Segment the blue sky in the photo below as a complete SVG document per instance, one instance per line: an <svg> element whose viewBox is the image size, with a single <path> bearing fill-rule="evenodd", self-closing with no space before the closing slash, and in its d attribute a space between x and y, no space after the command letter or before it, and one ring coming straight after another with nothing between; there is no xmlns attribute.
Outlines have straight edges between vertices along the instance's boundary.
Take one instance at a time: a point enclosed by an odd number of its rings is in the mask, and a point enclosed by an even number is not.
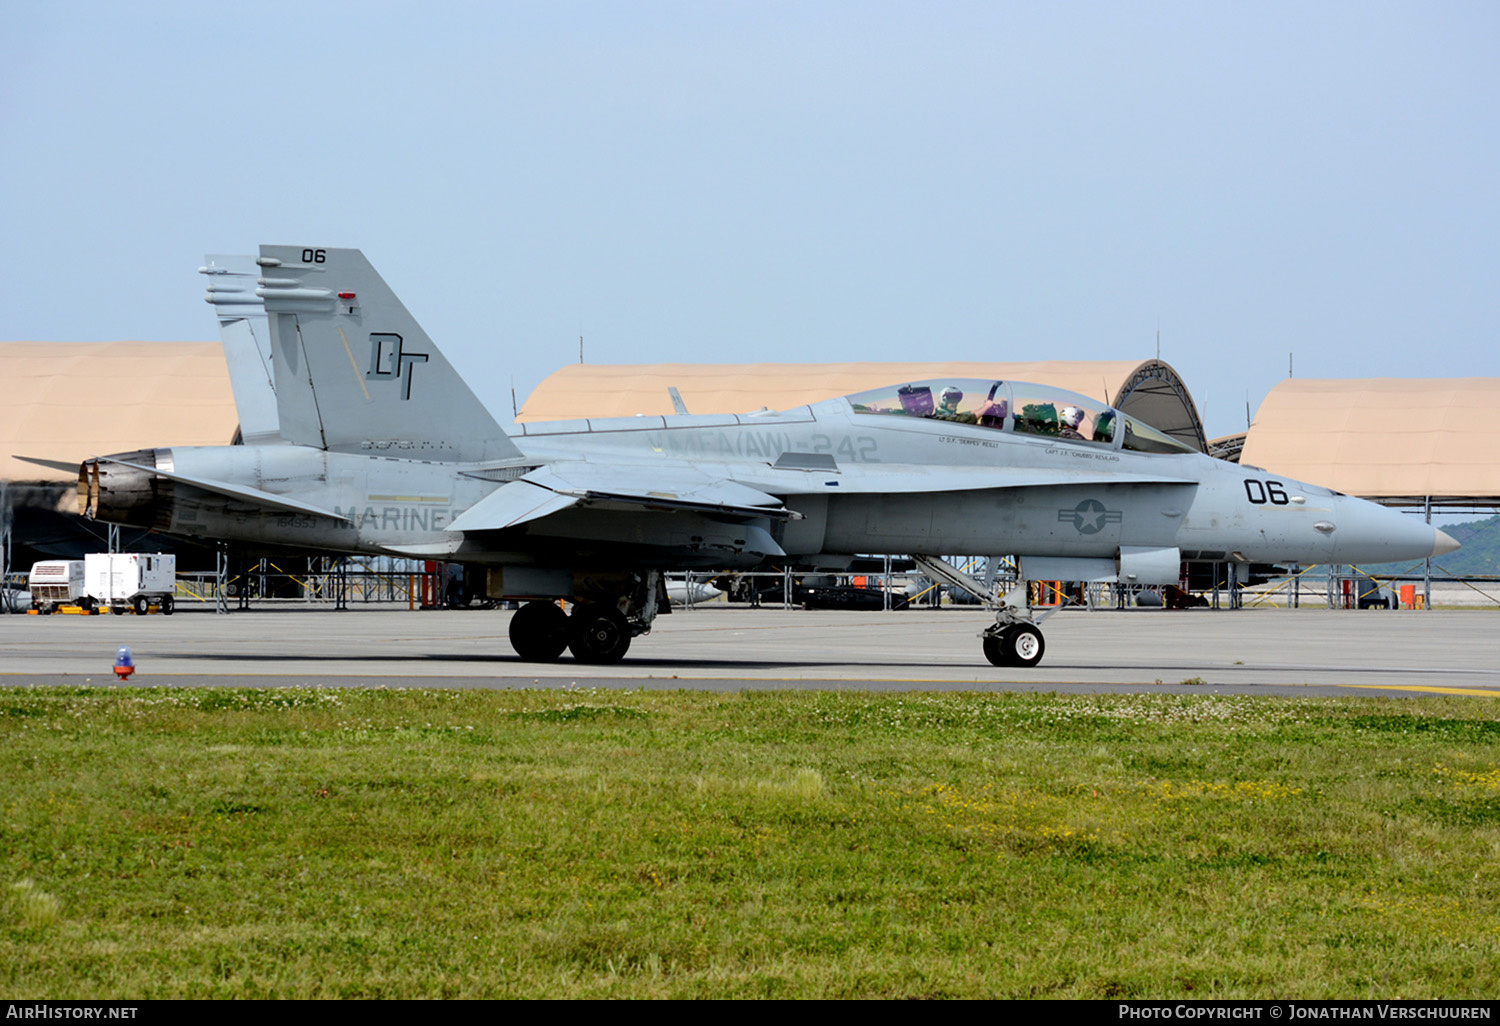
<svg viewBox="0 0 1500 1026"><path fill-rule="evenodd" d="M1212 436L1236 430L1294 359L1297 377L1500 376L1500 63L1500 6L1493 3L449 3L63 3L0 7L0 338L21 340L214 339L218 333L196 269L205 253L252 252L260 242L361 247L497 416L577 352L580 333L590 362L1150 358L1156 349L1185 375Z"/></svg>

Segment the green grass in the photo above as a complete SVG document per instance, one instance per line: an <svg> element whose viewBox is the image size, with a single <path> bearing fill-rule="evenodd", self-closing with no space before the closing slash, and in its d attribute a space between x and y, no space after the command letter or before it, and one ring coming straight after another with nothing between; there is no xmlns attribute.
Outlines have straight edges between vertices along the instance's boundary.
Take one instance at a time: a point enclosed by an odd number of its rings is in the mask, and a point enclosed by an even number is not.
<svg viewBox="0 0 1500 1026"><path fill-rule="evenodd" d="M0 689L0 989L10 998L166 997L1493 997L1500 975L1500 719L1493 701L1445 696L1418 700L761 692L101 689Z"/></svg>

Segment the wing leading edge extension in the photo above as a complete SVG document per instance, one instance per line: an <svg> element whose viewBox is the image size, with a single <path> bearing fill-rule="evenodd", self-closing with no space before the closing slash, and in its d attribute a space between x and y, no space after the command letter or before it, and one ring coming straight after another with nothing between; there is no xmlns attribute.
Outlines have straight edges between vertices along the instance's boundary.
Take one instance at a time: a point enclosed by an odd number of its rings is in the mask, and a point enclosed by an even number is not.
<svg viewBox="0 0 1500 1026"><path fill-rule="evenodd" d="M845 464L832 468L793 470L771 468L763 473L744 476L744 484L775 494L885 494L1095 485L1196 485L1198 480L1170 473L1144 474L1104 470L1059 469L1003 466L977 467L936 467L907 464Z"/></svg>
<svg viewBox="0 0 1500 1026"><path fill-rule="evenodd" d="M455 519L448 530L465 532L499 530L534 521L575 505L613 509L641 508L662 512L693 512L736 518L800 519L800 514L785 508L776 497L750 486L714 477L689 467L651 468L615 467L580 462L576 464L543 466L501 487Z"/></svg>

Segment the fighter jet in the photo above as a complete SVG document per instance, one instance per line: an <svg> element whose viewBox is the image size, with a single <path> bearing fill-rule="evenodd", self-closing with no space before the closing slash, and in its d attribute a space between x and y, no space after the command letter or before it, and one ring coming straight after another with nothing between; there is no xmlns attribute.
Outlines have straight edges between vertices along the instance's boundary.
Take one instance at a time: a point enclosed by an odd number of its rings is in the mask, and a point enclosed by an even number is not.
<svg viewBox="0 0 1500 1026"><path fill-rule="evenodd" d="M459 561L481 571L489 597L525 601L509 622L511 646L524 659L615 663L669 606L663 572L749 570L769 563L837 567L858 554L912 554L930 574L979 593L985 588L941 559L942 554L1014 554L1022 580L994 605L979 648L995 666L1033 666L1043 658L1042 615L1027 605L1027 580L1114 581L1145 585L1176 584L1185 560L1316 563L1415 560L1457 548L1449 536L1398 512L1317 486L1210 458L1101 401L1039 384L976 380L912 381L778 412L590 419L500 427L358 249L264 245L253 286L268 319L277 418L237 446L159 448L87 459L78 472L82 513L99 520L254 546ZM213 279L209 299L222 309L249 298L243 274Z"/></svg>

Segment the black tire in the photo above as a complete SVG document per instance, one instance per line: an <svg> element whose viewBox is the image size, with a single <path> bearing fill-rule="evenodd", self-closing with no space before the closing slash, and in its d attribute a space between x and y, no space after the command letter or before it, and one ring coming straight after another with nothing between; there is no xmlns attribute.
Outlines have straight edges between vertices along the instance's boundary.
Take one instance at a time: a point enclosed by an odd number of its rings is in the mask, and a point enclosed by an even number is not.
<svg viewBox="0 0 1500 1026"><path fill-rule="evenodd" d="M110 608L111 613L115 615L123 615L126 611L125 607L121 605L112 605Z"/></svg>
<svg viewBox="0 0 1500 1026"><path fill-rule="evenodd" d="M160 601L160 612L164 615L172 616L175 606L174 597L170 595L164 595Z"/></svg>
<svg viewBox="0 0 1500 1026"><path fill-rule="evenodd" d="M986 636L982 639L982 649L987 660L994 666L1007 666L1011 665L1007 660L1004 642L1004 631L1000 635Z"/></svg>
<svg viewBox="0 0 1500 1026"><path fill-rule="evenodd" d="M135 615L146 615L149 610L149 602L145 595L139 595L134 598L132 605Z"/></svg>
<svg viewBox="0 0 1500 1026"><path fill-rule="evenodd" d="M528 662L555 662L569 644L569 619L562 609L552 602L534 601L521 607L511 618L509 626L509 639L518 656Z"/></svg>
<svg viewBox="0 0 1500 1026"><path fill-rule="evenodd" d="M1030 624L1018 624L1007 627L999 635L983 638L983 649L985 656L992 665L1029 668L1039 664L1045 651L1045 642L1039 629Z"/></svg>
<svg viewBox="0 0 1500 1026"><path fill-rule="evenodd" d="M570 619L568 647L578 662L597 665L617 663L622 660L630 645L631 635L624 616L616 609L598 605L585 605L577 608Z"/></svg>

